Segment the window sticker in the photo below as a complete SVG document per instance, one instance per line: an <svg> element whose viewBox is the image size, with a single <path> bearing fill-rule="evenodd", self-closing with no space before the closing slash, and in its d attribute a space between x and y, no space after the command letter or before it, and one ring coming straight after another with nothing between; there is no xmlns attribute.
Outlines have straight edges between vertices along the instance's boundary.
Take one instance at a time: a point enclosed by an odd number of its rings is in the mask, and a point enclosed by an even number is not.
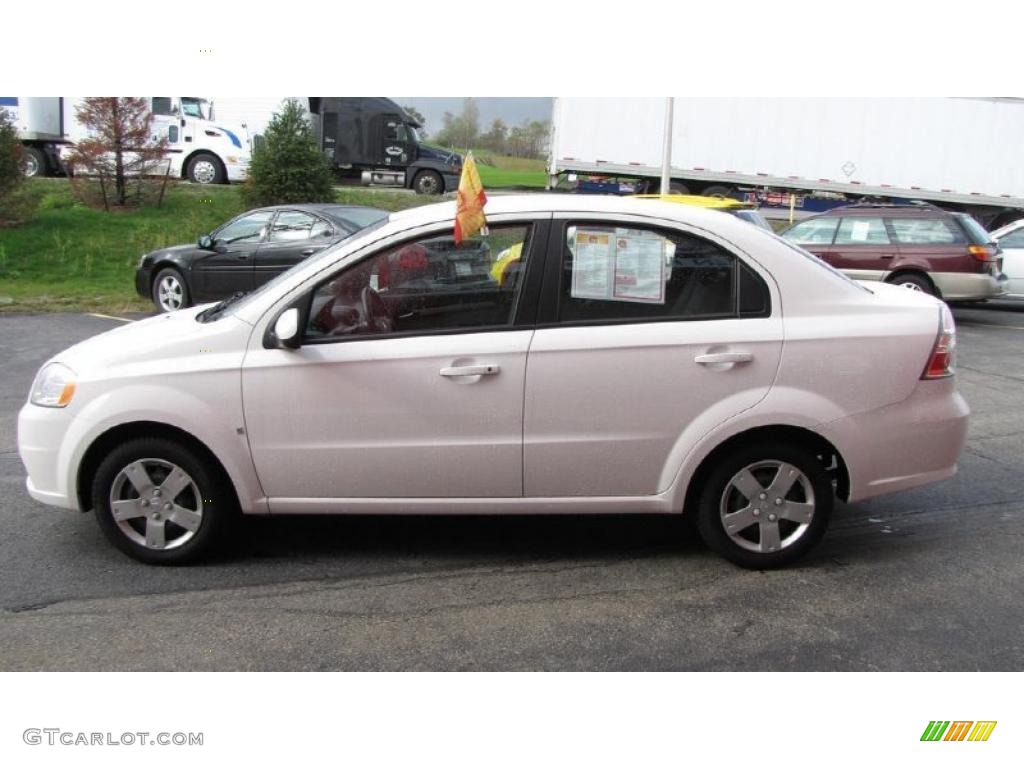
<svg viewBox="0 0 1024 768"><path fill-rule="evenodd" d="M579 229L576 234L573 252L571 298L665 304L666 263L665 239L659 236L636 230L617 230L614 234L608 231Z"/></svg>
<svg viewBox="0 0 1024 768"><path fill-rule="evenodd" d="M870 225L870 221L854 221L852 224L851 241L858 242L864 242L868 240Z"/></svg>
<svg viewBox="0 0 1024 768"><path fill-rule="evenodd" d="M576 233L573 263L571 296L575 298L592 299L610 299L612 294L612 269L614 265L614 244L612 235L606 231L590 231L581 229Z"/></svg>
<svg viewBox="0 0 1024 768"><path fill-rule="evenodd" d="M614 299L665 304L665 262L663 237L646 235L617 236L613 295Z"/></svg>

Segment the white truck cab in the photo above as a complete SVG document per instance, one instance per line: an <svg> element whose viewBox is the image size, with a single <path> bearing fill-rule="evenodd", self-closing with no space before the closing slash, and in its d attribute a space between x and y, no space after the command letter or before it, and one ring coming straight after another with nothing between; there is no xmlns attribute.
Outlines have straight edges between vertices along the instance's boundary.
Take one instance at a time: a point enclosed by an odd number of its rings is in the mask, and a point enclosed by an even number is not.
<svg viewBox="0 0 1024 768"><path fill-rule="evenodd" d="M199 97L150 97L154 132L167 138L172 174L202 184L242 181L246 178L251 154L250 140L245 128L223 125L216 120L212 101Z"/></svg>

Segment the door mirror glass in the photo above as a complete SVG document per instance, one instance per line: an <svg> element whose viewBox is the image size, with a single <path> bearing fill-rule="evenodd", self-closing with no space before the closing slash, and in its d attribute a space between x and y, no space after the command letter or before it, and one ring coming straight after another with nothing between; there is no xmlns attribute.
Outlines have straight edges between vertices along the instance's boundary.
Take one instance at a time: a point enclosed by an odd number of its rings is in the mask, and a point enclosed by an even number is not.
<svg viewBox="0 0 1024 768"><path fill-rule="evenodd" d="M292 307L283 312L276 320L274 326L274 333L280 346L294 349L298 347L300 342L299 325L300 316L298 308Z"/></svg>
<svg viewBox="0 0 1024 768"><path fill-rule="evenodd" d="M205 234L200 236L197 243L199 248L206 250L212 250L214 243L213 239L209 234Z"/></svg>

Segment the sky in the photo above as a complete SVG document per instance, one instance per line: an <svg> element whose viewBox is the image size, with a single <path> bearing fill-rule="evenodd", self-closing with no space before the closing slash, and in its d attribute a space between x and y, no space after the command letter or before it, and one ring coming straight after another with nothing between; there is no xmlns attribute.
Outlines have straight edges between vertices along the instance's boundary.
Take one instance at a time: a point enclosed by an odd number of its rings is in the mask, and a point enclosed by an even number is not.
<svg viewBox="0 0 1024 768"><path fill-rule="evenodd" d="M552 99L539 97L476 97L479 109L481 130L485 130L493 119L500 118L509 126L521 123L524 119L537 120L551 120ZM416 108L426 120L427 133L435 133L441 129L443 116L446 111L457 115L463 107L463 97L390 97L399 104Z"/></svg>

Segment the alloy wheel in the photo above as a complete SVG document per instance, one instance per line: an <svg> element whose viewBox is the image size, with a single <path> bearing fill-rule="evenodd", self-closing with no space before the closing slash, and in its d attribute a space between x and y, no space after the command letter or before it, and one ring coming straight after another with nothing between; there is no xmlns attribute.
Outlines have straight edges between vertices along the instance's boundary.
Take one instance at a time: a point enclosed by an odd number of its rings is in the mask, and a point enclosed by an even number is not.
<svg viewBox="0 0 1024 768"><path fill-rule="evenodd" d="M200 528L203 516L203 500L198 487L190 475L177 465L162 459L145 458L134 461L122 468L114 478L109 497L111 514L117 526L128 539L148 549L157 550L175 549L190 540Z"/></svg>
<svg viewBox="0 0 1024 768"><path fill-rule="evenodd" d="M815 501L813 487L809 478L792 464L773 460L763 460L748 465L735 474L725 487L720 502L719 511L723 528L728 536L735 544L748 551L762 553L778 552L791 546L803 537L809 528L815 512Z"/></svg>
<svg viewBox="0 0 1024 768"><path fill-rule="evenodd" d="M160 280L158 287L158 301L160 306L164 311L171 312L178 310L182 307L184 299L183 287L178 279L172 275L167 275Z"/></svg>

